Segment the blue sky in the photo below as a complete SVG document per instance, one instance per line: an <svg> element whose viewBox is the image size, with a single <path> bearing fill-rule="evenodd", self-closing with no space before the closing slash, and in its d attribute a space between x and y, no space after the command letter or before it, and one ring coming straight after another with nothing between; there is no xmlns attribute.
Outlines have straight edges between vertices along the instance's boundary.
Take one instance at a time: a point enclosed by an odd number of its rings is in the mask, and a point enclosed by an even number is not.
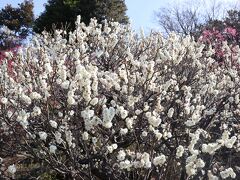
<svg viewBox="0 0 240 180"><path fill-rule="evenodd" d="M134 30L138 30L142 27L143 29L147 31L153 28L157 28L158 27L156 22L154 22L154 11L158 10L161 7L169 1L167 0L125 0L128 9L127 14L129 16L132 23ZM35 15L39 15L43 10L44 12L44 3L48 2L46 1L48 0L33 0L35 5L34 9ZM2 8L6 5L8 4L12 4L13 6L17 6L17 4L23 2L23 0L0 0L0 8Z"/></svg>
<svg viewBox="0 0 240 180"><path fill-rule="evenodd" d="M141 28L148 32L152 29L159 29L159 27L156 22L154 16L154 11L157 11L159 8L167 6L169 2L174 2L175 5L179 2L183 1L185 0L125 0L128 9L127 14L130 18L133 28L138 31ZM48 2L46 1L48 0L33 0L35 5L34 10L35 15L39 15L43 10L44 12L44 3ZM17 6L17 4L23 2L23 0L0 0L0 8L2 8L6 5L8 4L12 4L13 6ZM240 1L238 0L216 0L218 1L226 3L237 1ZM197 1L203 1L201 0L194 0ZM206 0L209 1L214 1L212 0Z"/></svg>

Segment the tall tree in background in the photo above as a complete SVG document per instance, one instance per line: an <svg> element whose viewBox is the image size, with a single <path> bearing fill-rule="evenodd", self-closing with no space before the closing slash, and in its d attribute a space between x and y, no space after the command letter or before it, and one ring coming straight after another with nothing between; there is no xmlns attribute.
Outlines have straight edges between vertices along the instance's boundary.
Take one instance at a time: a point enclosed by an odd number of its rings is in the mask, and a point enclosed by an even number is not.
<svg viewBox="0 0 240 180"><path fill-rule="evenodd" d="M239 37L240 29L240 10L233 9L228 11L227 12L226 16L220 19L212 19L201 25L200 29L199 30L201 36L204 31L213 31L218 32L217 34L221 33L226 35L230 29L232 29L232 32L230 32L237 35L234 37L238 44L239 44L240 36ZM234 30L235 32L235 33L233 32Z"/></svg>
<svg viewBox="0 0 240 180"><path fill-rule="evenodd" d="M124 0L98 0L99 8L99 10L103 12L103 14L99 16L98 15L98 19L102 20L106 18L106 19L116 21L122 23L128 23L128 17L126 15L127 8ZM97 14L96 15L97 17Z"/></svg>
<svg viewBox="0 0 240 180"><path fill-rule="evenodd" d="M49 31L50 30L54 27L52 26L57 26L57 28L62 28L63 25L66 25L66 22L74 22L74 18L75 12L73 4L69 4L71 3L63 0L48 0L48 2L45 6L45 11L35 20L33 30L38 33L42 32L44 29Z"/></svg>
<svg viewBox="0 0 240 180"><path fill-rule="evenodd" d="M7 5L7 6L0 10L0 29L1 27L0 36L0 48L3 49L8 49L20 44L22 40L26 38L29 34L30 33L34 18L33 9L33 1L31 0L26 0L22 3L18 4L17 8L12 7L11 5Z"/></svg>
<svg viewBox="0 0 240 180"><path fill-rule="evenodd" d="M226 16L220 19L211 19L201 26L201 31L208 29L212 29L214 28L215 30L222 31L226 28L231 27L229 28L233 28L240 32L240 10L234 9L230 10L228 10Z"/></svg>
<svg viewBox="0 0 240 180"><path fill-rule="evenodd" d="M229 12L228 10L228 15L225 19L226 26L230 26L236 29L240 32L240 10L230 10Z"/></svg>
<svg viewBox="0 0 240 180"><path fill-rule="evenodd" d="M187 0L177 4L173 4L166 7L160 8L158 12L156 12L156 19L158 23L163 29L164 32L167 36L170 32L174 32L183 35L189 35L198 36L202 29L207 24L219 24L218 20L219 21L227 14L227 10L233 8L233 4L227 3L222 2L224 1L216 0ZM237 18L236 12L232 11L232 17L229 16L232 20ZM238 4L235 5L235 9ZM232 24L236 23L234 21Z"/></svg>
<svg viewBox="0 0 240 180"><path fill-rule="evenodd" d="M74 29L75 24L75 20L77 15L81 15L82 21L87 24L91 21L89 20L94 17L100 22L105 19L116 21L123 23L128 23L128 17L126 16L126 12L127 8L124 0L49 0L45 7L45 10L39 17L35 22L34 29L35 32L39 33L45 30L50 31L54 28L60 28L64 27L65 29L70 30Z"/></svg>
<svg viewBox="0 0 240 180"><path fill-rule="evenodd" d="M200 8L200 4L198 1L190 2L192 1L189 1L185 2L170 4L166 7L163 7L158 10L155 14L157 22L163 29L164 33L169 36L169 33L174 32L183 35L187 35L192 34L196 31L197 31L199 25L201 21L203 21Z"/></svg>

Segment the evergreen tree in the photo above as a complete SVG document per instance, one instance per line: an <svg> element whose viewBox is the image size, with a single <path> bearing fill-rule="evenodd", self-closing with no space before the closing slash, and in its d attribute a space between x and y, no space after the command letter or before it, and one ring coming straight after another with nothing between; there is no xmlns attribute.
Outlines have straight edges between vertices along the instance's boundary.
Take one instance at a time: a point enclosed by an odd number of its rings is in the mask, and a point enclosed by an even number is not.
<svg viewBox="0 0 240 180"><path fill-rule="evenodd" d="M67 22L73 22L74 20L75 13L70 5L65 3L64 0L48 0L48 2L45 7L45 11L35 20L33 30L38 33L44 30L51 30L53 27L54 26L58 28L62 28L62 26L66 25Z"/></svg>
<svg viewBox="0 0 240 180"><path fill-rule="evenodd" d="M34 19L33 8L34 7L33 4L32 0L25 0L23 3L19 4L19 7L15 8L10 5L8 5L4 8L0 10L0 26L6 26L11 30L16 32L23 36L27 36L29 32L32 25Z"/></svg>
<svg viewBox="0 0 240 180"><path fill-rule="evenodd" d="M227 16L221 19L211 19L201 26L200 32L205 30L206 29L213 29L213 28L219 31L224 31L225 28L233 28L240 32L240 11L234 9L232 10L227 11Z"/></svg>
<svg viewBox="0 0 240 180"><path fill-rule="evenodd" d="M119 14L125 14L125 13L127 10L127 8L123 0L113 0L111 1L107 0L108 4L109 3L108 7L111 7L107 9L107 17L109 17L116 21L123 23L127 23L128 21L128 17L125 15L119 16Z"/></svg>
<svg viewBox="0 0 240 180"><path fill-rule="evenodd" d="M34 18L33 9L33 1L31 0L25 0L24 2L19 4L17 8L12 7L11 5L8 5L0 10L0 29L1 27L0 36L0 48L2 49L6 49L11 48L20 44L21 44L21 40L25 39L29 34L31 31L32 26ZM9 37L11 36L12 38Z"/></svg>
<svg viewBox="0 0 240 180"><path fill-rule="evenodd" d="M94 17L100 22L105 19L110 20L117 21L121 23L128 23L128 17L126 16L126 12L127 8L124 0L48 0L45 11L43 12L35 22L34 29L35 32L39 33L45 30L50 31L54 28L64 28L68 30L74 30L75 22L77 15L81 15L81 20L87 24L91 21L89 20Z"/></svg>
<svg viewBox="0 0 240 180"><path fill-rule="evenodd" d="M228 10L228 15L225 19L225 21L226 25L232 27L236 29L240 32L240 10L230 10L229 12Z"/></svg>

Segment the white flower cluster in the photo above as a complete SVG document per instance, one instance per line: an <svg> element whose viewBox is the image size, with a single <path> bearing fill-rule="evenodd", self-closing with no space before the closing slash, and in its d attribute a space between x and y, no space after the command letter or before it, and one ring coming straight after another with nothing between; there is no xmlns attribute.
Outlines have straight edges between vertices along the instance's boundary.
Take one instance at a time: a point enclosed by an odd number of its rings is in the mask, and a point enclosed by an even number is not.
<svg viewBox="0 0 240 180"><path fill-rule="evenodd" d="M118 146L116 145L118 144L114 144L107 146L107 149L109 153L111 153L115 150L116 150Z"/></svg>
<svg viewBox="0 0 240 180"><path fill-rule="evenodd" d="M165 38L159 33L152 33L147 36L137 36L128 25L124 26L114 22L106 22L99 24L93 18L87 27L78 16L75 30L67 34L61 30L55 30L54 35L44 32L40 35L33 36L31 43L16 56L13 68L10 75L7 68L7 63L10 57L3 59L0 68L0 118L1 146L20 155L24 152L16 152L22 150L41 164L47 165L52 170L63 175L70 174L77 179L101 179L100 175L111 178L132 178L137 175L139 179L145 179L168 178L170 168L172 171L170 179L180 179L180 175L185 179L198 179L237 178L240 174L236 167L240 167L239 161L234 161L233 157L238 157L240 150L240 131L239 126L240 106L239 102L240 84L240 72L229 62L221 66L214 62L211 48L205 47L200 42L196 42L189 36L183 37L173 34ZM9 169L9 173L1 172L3 174L15 174L14 166ZM240 49L235 53L240 58ZM6 172L8 166L0 170ZM10 138L12 143L7 143Z"/></svg>
<svg viewBox="0 0 240 180"><path fill-rule="evenodd" d="M232 168L227 168L229 169L225 169L225 170L220 172L221 177L224 179L228 178L229 177L233 178L234 180L236 178L236 174L234 172Z"/></svg>
<svg viewBox="0 0 240 180"><path fill-rule="evenodd" d="M161 166L166 162L166 158L165 155L161 155L156 157L153 159L153 164L156 166Z"/></svg>
<svg viewBox="0 0 240 180"><path fill-rule="evenodd" d="M147 118L150 125L152 125L154 127L158 127L160 124L161 123L161 119L158 117L156 117L156 113L154 111L152 116L151 112L147 112L146 115Z"/></svg>
<svg viewBox="0 0 240 180"><path fill-rule="evenodd" d="M125 151L124 150L120 150L118 153L117 158L119 161L123 161L125 159L126 155Z"/></svg>
<svg viewBox="0 0 240 180"><path fill-rule="evenodd" d="M179 158L183 156L184 151L184 147L181 145L179 145L176 152L176 156Z"/></svg>
<svg viewBox="0 0 240 180"><path fill-rule="evenodd" d="M6 97L2 97L1 100L2 105L3 104L7 104L8 100Z"/></svg>
<svg viewBox="0 0 240 180"><path fill-rule="evenodd" d="M112 107L108 108L104 108L103 111L103 126L107 128L111 128L112 126L112 121L115 115L115 109Z"/></svg>
<svg viewBox="0 0 240 180"><path fill-rule="evenodd" d="M8 167L7 171L11 174L15 174L16 172L16 168L15 164L13 164L9 166Z"/></svg>
<svg viewBox="0 0 240 180"><path fill-rule="evenodd" d="M47 137L47 133L42 131L41 131L38 133L41 140L46 141Z"/></svg>
<svg viewBox="0 0 240 180"><path fill-rule="evenodd" d="M49 149L50 153L56 154L55 153L57 149L58 148L54 145L50 145Z"/></svg>
<svg viewBox="0 0 240 180"><path fill-rule="evenodd" d="M202 147L202 151L206 153L213 154L219 149L223 146L224 146L230 149L233 148L234 143L236 142L237 138L236 136L231 136L233 137L229 138L229 131L225 130L222 135L221 139L217 139L216 142L207 144L203 144Z"/></svg>

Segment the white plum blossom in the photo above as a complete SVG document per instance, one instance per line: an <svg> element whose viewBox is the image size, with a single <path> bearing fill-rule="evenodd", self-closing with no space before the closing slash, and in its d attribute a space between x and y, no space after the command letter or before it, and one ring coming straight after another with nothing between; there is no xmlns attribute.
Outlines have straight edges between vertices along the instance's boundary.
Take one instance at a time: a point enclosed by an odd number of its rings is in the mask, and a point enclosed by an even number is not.
<svg viewBox="0 0 240 180"><path fill-rule="evenodd" d="M8 166L7 171L11 174L15 174L16 172L16 168L15 164L11 164L13 165Z"/></svg>
<svg viewBox="0 0 240 180"><path fill-rule="evenodd" d="M210 143L208 144L203 144L202 146L202 150L203 152L211 154L211 155L215 153L216 151L217 150L222 147L221 146L219 143Z"/></svg>
<svg viewBox="0 0 240 180"><path fill-rule="evenodd" d="M125 123L126 121L126 125L128 129L132 129L133 125L133 118L126 118Z"/></svg>
<svg viewBox="0 0 240 180"><path fill-rule="evenodd" d="M144 167L148 169L149 168L151 167L150 154L145 152L141 155L141 162L144 166Z"/></svg>
<svg viewBox="0 0 240 180"><path fill-rule="evenodd" d="M196 157L198 156L195 155L191 155L193 156L189 156L186 161L187 161L186 168L186 174L187 172L188 176L192 176L196 174L198 170L204 167L205 166L205 162L201 159Z"/></svg>
<svg viewBox="0 0 240 180"><path fill-rule="evenodd" d="M69 87L70 82L67 80L63 82L62 81L61 87L64 89L68 89Z"/></svg>
<svg viewBox="0 0 240 180"><path fill-rule="evenodd" d="M90 109L85 109L87 110L83 110L81 113L81 117L84 119L85 125L86 130L90 130L95 125L95 121L93 120L94 118L94 111Z"/></svg>
<svg viewBox="0 0 240 180"><path fill-rule="evenodd" d="M118 108L118 112L120 113L122 119L125 119L128 115L128 111L124 109L125 108L121 106Z"/></svg>
<svg viewBox="0 0 240 180"><path fill-rule="evenodd" d="M93 98L90 102L91 105L95 106L98 102L98 98Z"/></svg>
<svg viewBox="0 0 240 180"><path fill-rule="evenodd" d="M113 144L108 146L107 147L108 150L110 154L111 153L116 149L117 149L117 144Z"/></svg>
<svg viewBox="0 0 240 180"><path fill-rule="evenodd" d="M231 138L225 141L225 146L228 148L232 148L237 139L237 137L236 136L232 136Z"/></svg>
<svg viewBox="0 0 240 180"><path fill-rule="evenodd" d="M70 98L69 96L67 101L69 105L74 105L75 103L75 99L74 98L70 96Z"/></svg>
<svg viewBox="0 0 240 180"><path fill-rule="evenodd" d="M159 132L159 130L155 130L154 133L158 141L159 140L162 138L162 135L163 137L162 133Z"/></svg>
<svg viewBox="0 0 240 180"><path fill-rule="evenodd" d="M169 118L173 118L172 117L174 113L174 108L171 108L169 109L167 114Z"/></svg>
<svg viewBox="0 0 240 180"><path fill-rule="evenodd" d="M114 150L117 149L118 145L115 143L113 144L112 145L112 146Z"/></svg>
<svg viewBox="0 0 240 180"><path fill-rule="evenodd" d="M126 161L121 161L119 164L119 165L121 169L128 169L129 170L132 166L131 162L128 160L124 160Z"/></svg>
<svg viewBox="0 0 240 180"><path fill-rule="evenodd" d="M50 120L49 122L51 126L51 127L56 128L57 128L58 125L56 121Z"/></svg>
<svg viewBox="0 0 240 180"><path fill-rule="evenodd" d="M222 135L222 137L219 141L218 139L218 142L224 145L228 148L232 148L237 139L237 137L235 136L231 136L233 137L229 138L229 132L226 130L225 130Z"/></svg>
<svg viewBox="0 0 240 180"><path fill-rule="evenodd" d="M8 103L8 99L6 97L2 97L1 100L2 105L3 104L7 104Z"/></svg>
<svg viewBox="0 0 240 180"><path fill-rule="evenodd" d="M179 145L176 152L176 155L178 158L182 157L182 156L184 152L184 147L181 145Z"/></svg>
<svg viewBox="0 0 240 180"><path fill-rule="evenodd" d="M112 121L115 115L115 109L112 107L108 108L104 108L103 111L103 126L107 128L111 128L112 126Z"/></svg>
<svg viewBox="0 0 240 180"><path fill-rule="evenodd" d="M42 112L41 113L41 108L37 106L36 105L33 109L33 112L30 114L33 116L39 116Z"/></svg>
<svg viewBox="0 0 240 180"><path fill-rule="evenodd" d="M44 65L46 73L48 74L52 72L53 70L50 63L49 62Z"/></svg>
<svg viewBox="0 0 240 180"><path fill-rule="evenodd" d="M38 134L41 140L46 141L47 137L47 133L42 131L41 130Z"/></svg>
<svg viewBox="0 0 240 180"><path fill-rule="evenodd" d="M30 114L23 110L21 110L18 115L16 119L16 121L18 121L22 126L23 127L26 129L29 124L28 119L30 115Z"/></svg>
<svg viewBox="0 0 240 180"><path fill-rule="evenodd" d="M55 131L54 137L55 135L55 139L58 144L61 144L63 142L62 135L61 133L57 131L56 133Z"/></svg>
<svg viewBox="0 0 240 180"><path fill-rule="evenodd" d="M123 151L125 150L120 150L118 153L117 158L119 161L123 161L125 159L126 155L127 154Z"/></svg>
<svg viewBox="0 0 240 180"><path fill-rule="evenodd" d="M158 117L153 116L155 115L151 115L151 113L149 114L146 113L146 115L148 119L149 124L153 126L154 127L158 127L161 123L161 119Z"/></svg>
<svg viewBox="0 0 240 180"><path fill-rule="evenodd" d="M166 161L166 156L165 155L161 155L156 157L153 159L153 164L156 166L162 166Z"/></svg>
<svg viewBox="0 0 240 180"><path fill-rule="evenodd" d="M141 135L144 137L145 137L149 134L145 131L143 131Z"/></svg>
<svg viewBox="0 0 240 180"><path fill-rule="evenodd" d="M224 179L228 178L229 177L233 178L234 180L236 177L236 175L232 168L229 168L225 169L226 170L220 172L221 177Z"/></svg>
<svg viewBox="0 0 240 180"><path fill-rule="evenodd" d="M24 94L23 95L22 93L21 98L27 105L30 105L32 101L31 102L31 98Z"/></svg>
<svg viewBox="0 0 240 180"><path fill-rule="evenodd" d="M66 130L68 131L65 131L66 142L68 143L69 147L73 146L74 148L75 144L73 143L73 139L72 132L70 130Z"/></svg>
<svg viewBox="0 0 240 180"><path fill-rule="evenodd" d="M126 128L121 128L120 131L121 136L122 135L126 135L128 133L128 129Z"/></svg>
<svg viewBox="0 0 240 180"><path fill-rule="evenodd" d="M57 149L58 148L54 145L50 145L49 148L50 153L56 154L55 153Z"/></svg>
<svg viewBox="0 0 240 180"><path fill-rule="evenodd" d="M85 131L82 135L82 139L86 141L87 140L89 139L89 134Z"/></svg>

